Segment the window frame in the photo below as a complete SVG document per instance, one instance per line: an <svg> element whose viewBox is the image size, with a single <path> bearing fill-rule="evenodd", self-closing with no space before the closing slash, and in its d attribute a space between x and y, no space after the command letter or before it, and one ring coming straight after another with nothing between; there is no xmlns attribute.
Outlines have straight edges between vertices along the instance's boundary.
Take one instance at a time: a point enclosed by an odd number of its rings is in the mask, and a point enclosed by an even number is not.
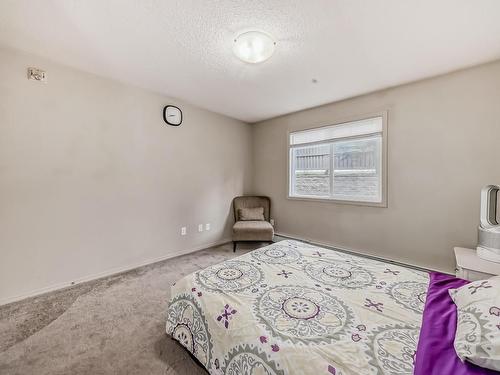
<svg viewBox="0 0 500 375"><path fill-rule="evenodd" d="M368 206L375 207L387 208L388 204L388 130L387 122L388 116L388 110L344 118L340 119L333 122L318 124L304 128L289 130L287 132L286 153L287 151L287 169L286 198L290 200L314 202L323 202L348 205ZM382 131L381 135L382 143L381 150L382 154L381 159L381 201L377 202L350 200L346 200L334 198L309 196L291 195L292 180L291 165L291 149L294 147L290 144L291 134L297 132L311 130L340 125L352 122L369 119L376 117L382 117ZM340 140L359 139L367 136L366 134L361 136L337 138ZM316 143L323 143L326 141L320 141ZM310 145L310 142L305 145Z"/></svg>

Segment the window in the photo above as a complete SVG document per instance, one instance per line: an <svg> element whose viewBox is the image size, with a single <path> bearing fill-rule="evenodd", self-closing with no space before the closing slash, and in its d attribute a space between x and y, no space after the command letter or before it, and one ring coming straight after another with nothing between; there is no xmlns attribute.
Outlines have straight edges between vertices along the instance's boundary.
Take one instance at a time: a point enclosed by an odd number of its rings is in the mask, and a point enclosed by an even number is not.
<svg viewBox="0 0 500 375"><path fill-rule="evenodd" d="M385 186L386 134L386 113L374 117L323 127L290 133L289 144L289 197L294 198L325 199L329 200L385 206L386 198Z"/></svg>

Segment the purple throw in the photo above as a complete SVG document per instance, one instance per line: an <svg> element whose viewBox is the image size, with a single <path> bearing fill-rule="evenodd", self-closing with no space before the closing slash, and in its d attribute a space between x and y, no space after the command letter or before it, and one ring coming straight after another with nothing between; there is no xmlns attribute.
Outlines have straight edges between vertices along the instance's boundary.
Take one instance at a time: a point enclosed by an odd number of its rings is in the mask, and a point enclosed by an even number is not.
<svg viewBox="0 0 500 375"><path fill-rule="evenodd" d="M449 295L448 290L460 287L470 282L455 277L437 272L431 272L429 285L417 350L414 375L481 375L500 374L497 372L482 368L467 362L462 362L456 354L453 346L457 322L457 311L456 306Z"/></svg>

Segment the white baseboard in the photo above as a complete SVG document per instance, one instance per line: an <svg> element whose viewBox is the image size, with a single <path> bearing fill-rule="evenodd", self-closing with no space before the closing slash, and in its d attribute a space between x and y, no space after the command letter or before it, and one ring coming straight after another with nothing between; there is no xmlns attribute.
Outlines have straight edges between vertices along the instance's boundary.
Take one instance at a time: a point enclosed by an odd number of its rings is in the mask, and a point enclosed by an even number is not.
<svg viewBox="0 0 500 375"><path fill-rule="evenodd" d="M223 239L216 242L203 245L192 248L179 251L155 258L146 260L125 266L113 268L96 274L89 275L70 281L55 284L18 295L1 299L0 300L0 306L25 299L65 288L71 286L94 280L120 273L175 257L188 254L208 248L225 244L231 242L231 239Z"/></svg>
<svg viewBox="0 0 500 375"><path fill-rule="evenodd" d="M427 272L431 271L435 271L447 274L452 274L447 271L436 269L429 268L410 263L400 261L387 258L380 257L361 251L338 246L331 243L327 243L311 239L300 238L300 236L298 236L282 232L276 232L275 235L312 244L317 246L335 249L339 250L343 252L364 257L380 261L394 264Z"/></svg>

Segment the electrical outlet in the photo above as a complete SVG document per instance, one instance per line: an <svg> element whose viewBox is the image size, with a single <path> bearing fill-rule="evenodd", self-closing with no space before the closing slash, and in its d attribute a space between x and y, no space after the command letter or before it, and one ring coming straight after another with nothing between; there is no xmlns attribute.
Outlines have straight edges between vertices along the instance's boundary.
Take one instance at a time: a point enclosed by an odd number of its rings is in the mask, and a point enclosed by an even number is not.
<svg viewBox="0 0 500 375"><path fill-rule="evenodd" d="M275 224L275 220L274 219L270 219L270 223L274 228Z"/></svg>
<svg viewBox="0 0 500 375"><path fill-rule="evenodd" d="M203 230L203 224L199 224L198 227L198 232L202 232Z"/></svg>
<svg viewBox="0 0 500 375"><path fill-rule="evenodd" d="M208 231L209 231L211 227L210 224L211 223L206 223L205 226L205 230Z"/></svg>
<svg viewBox="0 0 500 375"><path fill-rule="evenodd" d="M181 227L181 235L183 236L187 234L187 228L185 227Z"/></svg>

